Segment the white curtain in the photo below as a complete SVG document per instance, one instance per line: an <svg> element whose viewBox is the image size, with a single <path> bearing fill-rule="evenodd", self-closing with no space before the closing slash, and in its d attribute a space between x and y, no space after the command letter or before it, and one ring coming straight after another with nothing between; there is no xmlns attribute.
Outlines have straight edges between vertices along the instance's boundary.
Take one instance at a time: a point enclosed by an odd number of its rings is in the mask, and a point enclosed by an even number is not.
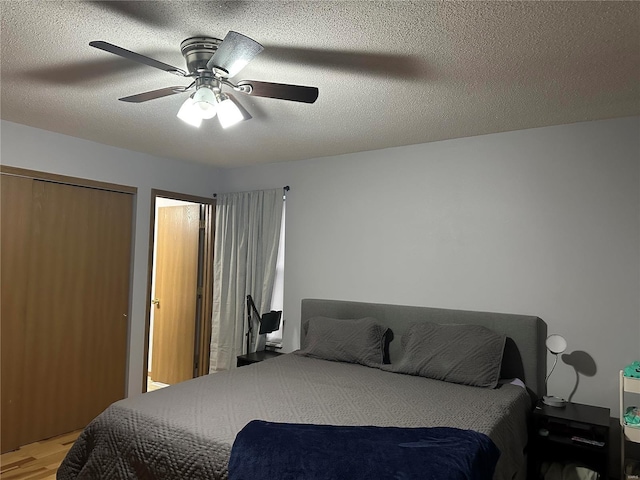
<svg viewBox="0 0 640 480"><path fill-rule="evenodd" d="M286 193L283 203L281 229L279 243L279 248L277 256L275 280L271 303L271 310L280 311L284 311L284 285L285 235L286 213ZM271 346L282 347L283 336L285 320L283 312L279 330L266 334L266 344Z"/></svg>
<svg viewBox="0 0 640 480"><path fill-rule="evenodd" d="M214 251L212 332L210 354L210 373L231 368L236 365L236 357L245 351L247 323L246 310L246 296L251 295L260 313L269 312L275 276L283 207L283 189L224 194L217 196ZM253 341L250 350L255 351L256 345ZM256 323L253 331L257 333Z"/></svg>

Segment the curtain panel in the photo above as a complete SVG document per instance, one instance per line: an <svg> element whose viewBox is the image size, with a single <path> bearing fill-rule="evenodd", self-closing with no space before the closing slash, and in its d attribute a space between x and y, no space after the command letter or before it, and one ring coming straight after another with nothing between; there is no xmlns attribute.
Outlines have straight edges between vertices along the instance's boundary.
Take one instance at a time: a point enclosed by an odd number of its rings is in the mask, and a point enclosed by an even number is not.
<svg viewBox="0 0 640 480"><path fill-rule="evenodd" d="M212 330L209 373L232 368L236 363L236 356L242 354L246 342L247 320L245 307L247 295L252 295L257 308L261 313L269 311L275 277L283 207L283 190L278 189L217 195L214 252ZM256 350L255 340L250 347L251 352ZM256 324L253 331L257 333Z"/></svg>

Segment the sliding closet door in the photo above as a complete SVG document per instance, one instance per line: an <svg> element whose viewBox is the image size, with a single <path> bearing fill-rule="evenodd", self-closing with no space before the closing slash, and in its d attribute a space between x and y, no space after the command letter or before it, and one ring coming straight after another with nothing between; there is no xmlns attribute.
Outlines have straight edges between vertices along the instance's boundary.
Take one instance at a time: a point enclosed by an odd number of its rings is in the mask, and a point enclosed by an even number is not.
<svg viewBox="0 0 640 480"><path fill-rule="evenodd" d="M33 179L0 175L0 231L1 235L0 248L0 327L1 343L0 347L1 403L1 415L0 419L1 435L0 442L3 452L13 449L20 445L20 427L22 415L22 389L23 371L21 363L24 357L26 304L28 281L28 274L26 266L29 262Z"/></svg>
<svg viewBox="0 0 640 480"><path fill-rule="evenodd" d="M91 188L73 186L35 180L33 184L30 248L25 320L22 390L21 445L83 427L112 402L124 397L127 349L128 314L133 195Z"/></svg>

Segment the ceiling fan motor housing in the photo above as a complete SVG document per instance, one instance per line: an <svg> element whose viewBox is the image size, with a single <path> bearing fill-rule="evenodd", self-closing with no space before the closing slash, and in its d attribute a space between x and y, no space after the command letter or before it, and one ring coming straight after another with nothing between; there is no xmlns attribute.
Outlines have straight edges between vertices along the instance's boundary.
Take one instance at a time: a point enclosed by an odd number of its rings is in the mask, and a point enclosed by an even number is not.
<svg viewBox="0 0 640 480"><path fill-rule="evenodd" d="M222 40L211 37L190 37L182 42L180 46L182 54L186 61L188 73L192 74L201 73L207 70L206 65L209 60L217 50Z"/></svg>

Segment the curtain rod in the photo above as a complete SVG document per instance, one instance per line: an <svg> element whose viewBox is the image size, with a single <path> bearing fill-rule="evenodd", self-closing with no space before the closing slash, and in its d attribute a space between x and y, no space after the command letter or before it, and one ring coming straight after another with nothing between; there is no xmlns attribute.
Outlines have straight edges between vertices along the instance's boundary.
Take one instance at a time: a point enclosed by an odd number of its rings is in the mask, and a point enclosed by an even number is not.
<svg viewBox="0 0 640 480"><path fill-rule="evenodd" d="M286 192L290 191L290 185L289 187L288 185L283 187L283 191L285 192L286 195ZM213 198L216 198L217 197L217 193L214 193L213 196Z"/></svg>

